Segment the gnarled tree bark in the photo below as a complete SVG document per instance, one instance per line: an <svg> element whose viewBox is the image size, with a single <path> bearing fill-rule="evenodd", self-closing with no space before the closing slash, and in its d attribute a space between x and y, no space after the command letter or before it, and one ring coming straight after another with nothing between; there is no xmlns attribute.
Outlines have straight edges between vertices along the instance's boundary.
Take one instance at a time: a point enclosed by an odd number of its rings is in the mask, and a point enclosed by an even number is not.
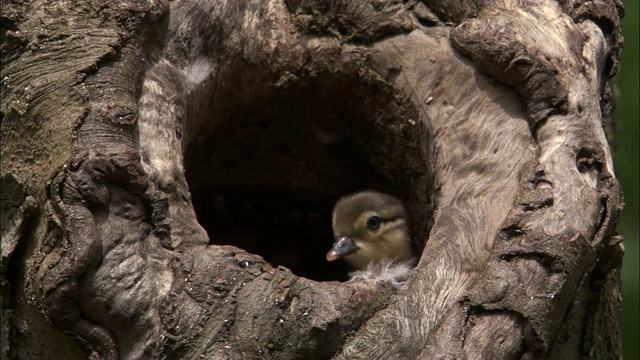
<svg viewBox="0 0 640 360"><path fill-rule="evenodd" d="M620 358L620 270L623 245L615 229L623 198L614 173L606 135L611 116L612 84L620 53L622 4L615 0L579 1L346 1L87 1L53 3L8 1L2 3L2 328L3 358L212 359L363 359ZM345 281L344 269L322 261L331 241L329 214L337 197L366 187L386 191L405 199L412 221L412 236L422 255L406 290Z"/></svg>

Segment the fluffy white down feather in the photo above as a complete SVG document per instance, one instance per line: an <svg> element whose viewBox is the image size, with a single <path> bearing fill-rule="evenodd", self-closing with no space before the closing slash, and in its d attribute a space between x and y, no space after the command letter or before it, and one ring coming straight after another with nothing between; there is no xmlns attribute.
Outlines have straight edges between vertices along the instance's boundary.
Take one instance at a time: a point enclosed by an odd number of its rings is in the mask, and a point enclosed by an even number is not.
<svg viewBox="0 0 640 360"><path fill-rule="evenodd" d="M397 289L405 289L407 282L413 270L416 261L415 257L411 260L402 262L395 262L391 260L385 260L375 263L371 263L363 270L354 271L349 273L349 281L362 281L377 284L386 283Z"/></svg>

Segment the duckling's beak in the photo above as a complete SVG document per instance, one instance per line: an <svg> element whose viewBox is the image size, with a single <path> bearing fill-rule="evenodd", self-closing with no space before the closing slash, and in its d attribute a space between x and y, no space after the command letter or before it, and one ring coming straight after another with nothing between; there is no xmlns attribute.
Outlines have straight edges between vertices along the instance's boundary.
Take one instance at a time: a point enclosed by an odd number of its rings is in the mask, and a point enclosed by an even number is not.
<svg viewBox="0 0 640 360"><path fill-rule="evenodd" d="M326 254L327 261L333 261L337 259L342 258L355 252L358 248L354 242L350 237L344 237L344 236L337 239L333 245L332 249Z"/></svg>

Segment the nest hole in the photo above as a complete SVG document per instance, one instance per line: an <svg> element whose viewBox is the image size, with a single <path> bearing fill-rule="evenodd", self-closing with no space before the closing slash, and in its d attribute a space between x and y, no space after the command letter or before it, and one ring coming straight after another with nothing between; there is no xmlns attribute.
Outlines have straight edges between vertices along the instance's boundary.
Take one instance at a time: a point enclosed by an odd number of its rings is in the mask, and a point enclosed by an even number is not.
<svg viewBox="0 0 640 360"><path fill-rule="evenodd" d="M256 77L245 74L245 80L238 79L225 89L220 84L210 85L212 91L199 94L208 101L194 101L191 127L186 131L185 170L198 220L209 234L211 244L233 245L260 256L273 265L285 266L298 275L319 281L345 280L349 269L344 262L326 262L325 255L332 245L331 214L334 204L341 196L370 188L403 198L409 211L413 238L420 249L430 226L429 217L424 215L430 207L428 172L424 149L425 140L414 111L386 86L368 83L357 76L324 74L309 81L290 84L285 88L275 85L271 78L256 82Z"/></svg>

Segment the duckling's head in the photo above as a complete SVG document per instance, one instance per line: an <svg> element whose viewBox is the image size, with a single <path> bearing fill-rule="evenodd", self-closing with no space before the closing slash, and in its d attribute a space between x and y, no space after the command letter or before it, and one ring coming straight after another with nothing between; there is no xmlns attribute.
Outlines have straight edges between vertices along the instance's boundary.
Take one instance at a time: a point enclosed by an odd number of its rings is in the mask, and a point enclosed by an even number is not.
<svg viewBox="0 0 640 360"><path fill-rule="evenodd" d="M332 223L335 242L332 248L325 256L329 262L344 257L356 270L361 270L371 263L375 263L385 260L401 262L410 260L413 255L409 237L405 210L400 200L392 196L374 191L365 191L343 197L338 201L333 210Z"/></svg>

